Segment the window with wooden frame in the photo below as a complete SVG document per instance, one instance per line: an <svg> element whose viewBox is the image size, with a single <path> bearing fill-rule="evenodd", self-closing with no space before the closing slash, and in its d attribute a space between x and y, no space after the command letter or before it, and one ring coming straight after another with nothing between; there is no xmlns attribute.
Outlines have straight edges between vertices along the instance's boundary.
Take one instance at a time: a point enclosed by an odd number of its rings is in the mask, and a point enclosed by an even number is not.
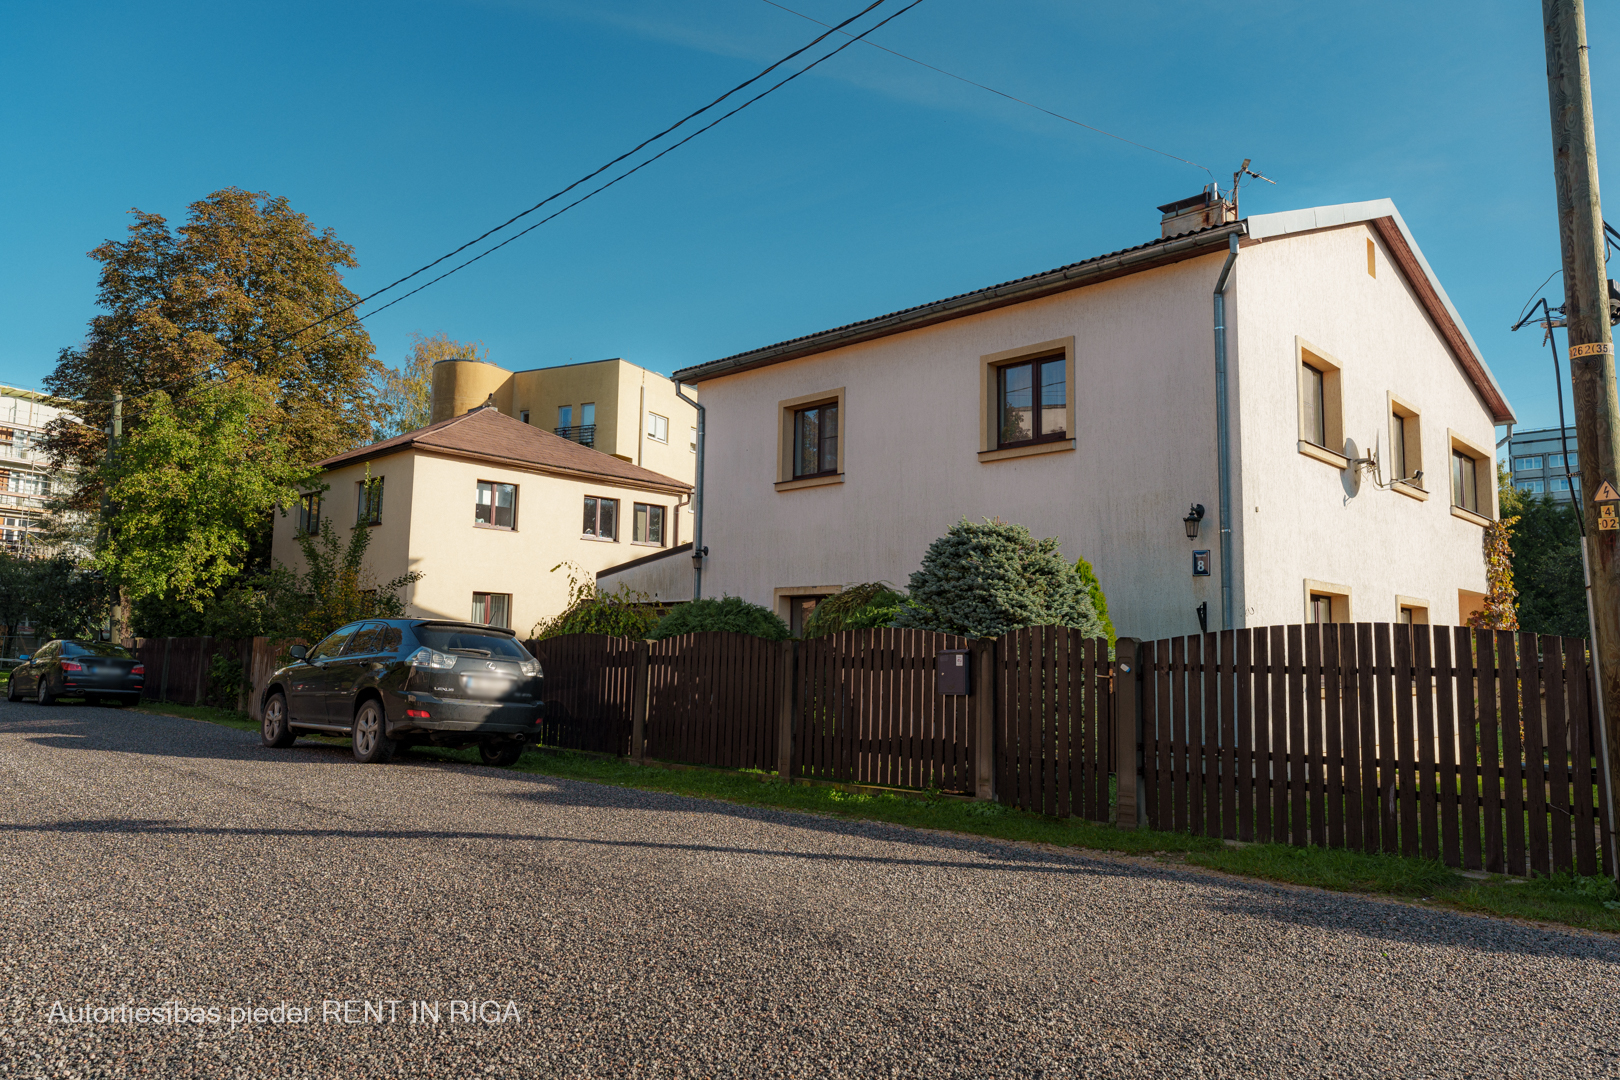
<svg viewBox="0 0 1620 1080"><path fill-rule="evenodd" d="M1323 352L1296 338L1296 371L1299 421L1298 446L1300 452L1343 469L1349 464L1342 453L1345 442L1342 419L1341 369L1337 362Z"/></svg>
<svg viewBox="0 0 1620 1080"><path fill-rule="evenodd" d="M1473 443L1454 430L1450 430L1447 435L1450 446L1449 462L1452 514L1480 524L1489 524L1494 515L1493 493L1494 485L1493 453Z"/></svg>
<svg viewBox="0 0 1620 1080"><path fill-rule="evenodd" d="M1307 623L1314 624L1345 623L1352 621L1351 610L1351 593L1349 587L1322 581L1307 579L1305 583L1305 618Z"/></svg>
<svg viewBox="0 0 1620 1080"><path fill-rule="evenodd" d="M617 525L619 514L619 500L615 499L586 496L584 502L583 537L609 541L618 541Z"/></svg>
<svg viewBox="0 0 1620 1080"><path fill-rule="evenodd" d="M633 503L632 543L664 547L666 507L655 504Z"/></svg>
<svg viewBox="0 0 1620 1080"><path fill-rule="evenodd" d="M1065 355L1057 354L998 366L996 370L997 449L1067 439L1067 364Z"/></svg>
<svg viewBox="0 0 1620 1080"><path fill-rule="evenodd" d="M1420 413L1411 403L1389 393L1389 451L1387 459L1387 479L1399 492L1416 497L1427 497L1423 481L1423 463Z"/></svg>
<svg viewBox="0 0 1620 1080"><path fill-rule="evenodd" d="M384 477L373 478L356 482L357 502L356 525L380 525L383 500Z"/></svg>
<svg viewBox="0 0 1620 1080"><path fill-rule="evenodd" d="M498 529L515 530L516 517L517 485L488 481L478 481L476 486L475 525Z"/></svg>
<svg viewBox="0 0 1620 1080"><path fill-rule="evenodd" d="M843 388L779 401L778 474L776 489L780 491L843 483L847 421Z"/></svg>
<svg viewBox="0 0 1620 1080"><path fill-rule="evenodd" d="M511 594L503 594L480 592L473 592L471 622L475 623L503 628L510 628L511 618Z"/></svg>
<svg viewBox="0 0 1620 1080"><path fill-rule="evenodd" d="M1411 597L1397 595L1395 599L1397 604L1397 623L1405 625L1426 625L1430 623L1429 606L1427 601Z"/></svg>
<svg viewBox="0 0 1620 1080"><path fill-rule="evenodd" d="M321 496L319 492L303 494L300 498L298 507L297 528L300 535L318 536L320 531Z"/></svg>

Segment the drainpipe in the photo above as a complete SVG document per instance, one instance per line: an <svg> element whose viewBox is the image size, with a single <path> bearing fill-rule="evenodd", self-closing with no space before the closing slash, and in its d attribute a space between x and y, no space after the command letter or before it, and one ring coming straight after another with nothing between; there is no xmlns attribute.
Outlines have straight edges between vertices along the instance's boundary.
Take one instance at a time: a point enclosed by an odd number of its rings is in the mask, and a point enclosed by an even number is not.
<svg viewBox="0 0 1620 1080"><path fill-rule="evenodd" d="M1218 484L1222 629L1236 629L1233 612L1232 573L1231 479L1227 371L1227 347L1224 291L1239 248L1239 237L1235 232L1229 236L1229 252L1213 292L1218 456Z"/></svg>
<svg viewBox="0 0 1620 1080"><path fill-rule="evenodd" d="M675 391L678 398L694 407L697 415L697 440L693 502L695 520L694 525L693 548L694 585L693 600L702 599L702 580L703 564L709 550L703 545L704 499L705 417L706 411L704 406L696 400L688 397L682 392L681 383L675 382Z"/></svg>

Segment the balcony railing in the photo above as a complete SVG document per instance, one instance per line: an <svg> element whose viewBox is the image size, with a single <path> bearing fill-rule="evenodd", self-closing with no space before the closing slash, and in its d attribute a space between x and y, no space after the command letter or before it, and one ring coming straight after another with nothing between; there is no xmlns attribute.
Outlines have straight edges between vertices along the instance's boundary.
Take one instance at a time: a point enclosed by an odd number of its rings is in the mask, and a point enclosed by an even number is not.
<svg viewBox="0 0 1620 1080"><path fill-rule="evenodd" d="M594 448L596 424L554 428L554 433L560 436L585 446Z"/></svg>

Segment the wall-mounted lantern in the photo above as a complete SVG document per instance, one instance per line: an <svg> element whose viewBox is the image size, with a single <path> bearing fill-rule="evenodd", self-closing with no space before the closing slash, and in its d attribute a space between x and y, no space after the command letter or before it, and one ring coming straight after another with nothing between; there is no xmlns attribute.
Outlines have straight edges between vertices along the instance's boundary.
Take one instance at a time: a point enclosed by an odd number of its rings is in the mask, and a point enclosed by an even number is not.
<svg viewBox="0 0 1620 1080"><path fill-rule="evenodd" d="M1205 515L1205 507L1201 504L1193 504L1183 520L1187 538L1191 540L1196 540L1199 534L1201 521Z"/></svg>

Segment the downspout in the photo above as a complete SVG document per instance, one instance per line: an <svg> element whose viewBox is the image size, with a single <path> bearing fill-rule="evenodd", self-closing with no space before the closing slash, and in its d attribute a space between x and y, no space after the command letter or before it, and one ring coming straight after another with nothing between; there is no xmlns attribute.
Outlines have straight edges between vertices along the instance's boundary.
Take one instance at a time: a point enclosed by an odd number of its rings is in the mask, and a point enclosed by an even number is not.
<svg viewBox="0 0 1620 1080"><path fill-rule="evenodd" d="M1218 459L1218 485L1222 629L1236 629L1233 613L1230 437L1228 409L1227 347L1224 291L1239 248L1239 236L1235 232L1229 236L1229 252L1213 291Z"/></svg>
<svg viewBox="0 0 1620 1080"><path fill-rule="evenodd" d="M704 499L705 418L706 410L702 404L684 394L680 382L675 382L675 391L678 398L694 407L697 415L697 438L694 489L693 493L694 523L693 548L694 585L693 600L702 599L702 580L703 564L709 550L703 545Z"/></svg>

